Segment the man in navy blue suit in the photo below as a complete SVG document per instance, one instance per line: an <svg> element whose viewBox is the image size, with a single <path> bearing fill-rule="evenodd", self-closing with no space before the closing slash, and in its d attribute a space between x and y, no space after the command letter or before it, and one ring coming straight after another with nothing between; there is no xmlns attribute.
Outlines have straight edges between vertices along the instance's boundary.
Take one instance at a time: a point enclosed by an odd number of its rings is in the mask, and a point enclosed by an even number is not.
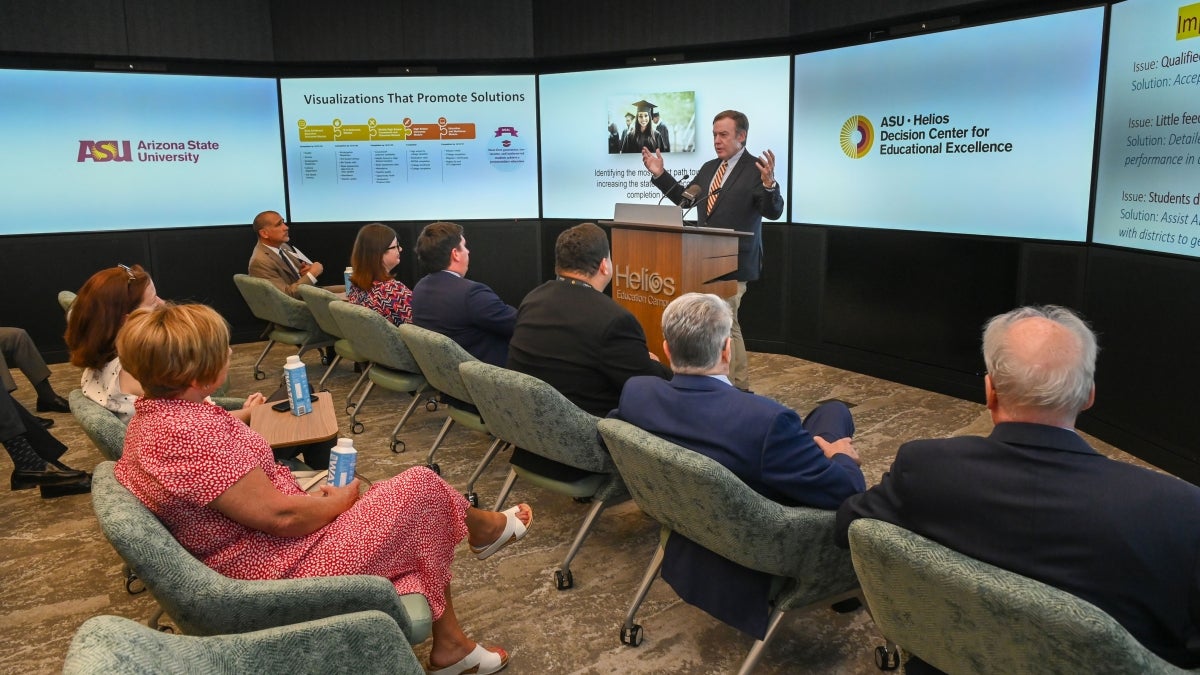
<svg viewBox="0 0 1200 675"><path fill-rule="evenodd" d="M794 411L769 399L736 389L728 379L731 354L732 311L726 302L714 294L687 293L673 301L662 314L664 346L675 376L669 381L654 377L634 377L627 381L621 395L618 409L611 414L658 436L718 461L758 493L784 504L836 509L846 498L865 490L865 482L851 438L855 426L846 405L835 401L820 405L803 421ZM667 542L662 575L683 599L729 624L761 639L766 632L771 576L741 567L674 533Z"/></svg>
<svg viewBox="0 0 1200 675"><path fill-rule="evenodd" d="M413 288L412 310L414 324L450 337L476 359L504 368L508 355L509 342L516 322L517 309L503 302L495 292L485 284L466 279L470 257L461 226L448 222L434 222L424 227L417 240L417 260L428 273Z"/></svg>
<svg viewBox="0 0 1200 675"><path fill-rule="evenodd" d="M847 500L838 511L837 543L848 547L847 531L854 518L867 517L894 523L971 557L1063 589L1103 609L1151 651L1182 668L1200 667L1200 489L1187 482L1099 455L1074 429L1077 414L1093 405L1097 343L1092 330L1067 308L1051 306L1020 308L989 320L983 335L986 403L995 426L990 436L911 441L901 446L890 469L877 487ZM914 658L907 672L937 672Z"/></svg>

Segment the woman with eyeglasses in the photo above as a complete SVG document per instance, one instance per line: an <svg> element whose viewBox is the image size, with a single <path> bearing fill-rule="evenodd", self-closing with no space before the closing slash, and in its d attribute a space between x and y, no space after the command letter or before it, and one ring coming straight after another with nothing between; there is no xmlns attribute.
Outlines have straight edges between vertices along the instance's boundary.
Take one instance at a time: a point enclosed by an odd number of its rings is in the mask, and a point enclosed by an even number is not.
<svg viewBox="0 0 1200 675"><path fill-rule="evenodd" d="M452 675L496 673L507 664L504 649L484 647L464 635L451 603L451 566L457 545L465 538L480 561L524 537L534 512L524 503L503 512L477 510L453 487L425 466L412 467L360 494L358 479L341 488L323 484L319 493L306 494L285 467L276 464L269 446L261 436L205 400L226 377L229 367L229 328L220 314L205 305L166 305L132 313L116 339L122 365L143 384L145 396L139 399L114 476L164 522L181 545L211 568L230 578L256 580L363 574L386 576L400 594L420 593L428 599L433 619L428 672Z"/></svg>
<svg viewBox="0 0 1200 675"><path fill-rule="evenodd" d="M401 250L394 230L380 223L371 223L360 228L353 247L351 260L353 271L350 284L346 289L346 298L349 302L366 307L380 314L397 326L412 321L412 291L402 283L391 276L391 272L399 264Z"/></svg>
<svg viewBox="0 0 1200 675"><path fill-rule="evenodd" d="M96 272L84 283L71 307L64 339L70 351L71 364L82 368L81 389L86 396L114 413L123 423L128 424L134 413L134 402L144 394L141 384L123 369L117 355L116 336L129 314L140 308L153 308L163 303L149 274L139 265L128 266L122 264ZM246 400L246 407L234 413L248 424L250 408L266 400L261 394L255 394Z"/></svg>

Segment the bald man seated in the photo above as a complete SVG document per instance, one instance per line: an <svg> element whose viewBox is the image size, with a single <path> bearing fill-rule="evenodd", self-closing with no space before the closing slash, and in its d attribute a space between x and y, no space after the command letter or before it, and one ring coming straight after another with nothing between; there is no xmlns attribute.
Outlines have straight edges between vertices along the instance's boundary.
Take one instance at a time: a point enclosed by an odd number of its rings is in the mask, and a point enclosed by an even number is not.
<svg viewBox="0 0 1200 675"><path fill-rule="evenodd" d="M899 448L892 467L877 486L846 500L837 513L837 543L846 548L849 524L858 517L873 518L893 523L971 557L1072 593L1108 613L1148 649L1183 669L1200 665L1200 489L1187 482L1100 455L1074 429L1077 414L1094 404L1097 343L1091 328L1067 308L1051 306L1020 308L989 320L983 335L986 403L996 427L988 437L973 436L908 442ZM913 658L906 672L939 672Z"/></svg>

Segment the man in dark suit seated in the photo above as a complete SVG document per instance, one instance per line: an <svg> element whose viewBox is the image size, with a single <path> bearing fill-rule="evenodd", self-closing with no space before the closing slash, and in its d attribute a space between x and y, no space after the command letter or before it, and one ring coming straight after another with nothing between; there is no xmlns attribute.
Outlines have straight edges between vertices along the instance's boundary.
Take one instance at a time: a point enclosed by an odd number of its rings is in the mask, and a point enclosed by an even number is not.
<svg viewBox="0 0 1200 675"><path fill-rule="evenodd" d="M772 400L736 389L730 382L732 311L726 302L714 294L687 293L671 302L662 315L664 347L675 375L671 381L639 376L628 381L611 416L631 423L651 433L716 460L761 495L782 503L835 510L845 499L864 490L865 482L851 438L855 429L849 409L835 400L818 406L804 421L794 411ZM759 639L764 636L770 611L771 576L739 566L673 532L666 546L662 576L683 599Z"/></svg>
<svg viewBox="0 0 1200 675"><path fill-rule="evenodd" d="M995 426L991 436L912 441L900 447L891 469L876 487L846 501L838 511L837 543L848 547L847 530L853 520L864 516L894 523L971 557L1068 591L1106 611L1152 652L1183 668L1200 667L1200 489L1181 480L1099 455L1073 430L1077 415L1093 404L1096 339L1090 328L1067 308L1049 306L1020 308L989 320L983 335L986 402ZM925 663L911 659L908 672L937 672Z"/></svg>
<svg viewBox="0 0 1200 675"><path fill-rule="evenodd" d="M564 231L556 240L556 278L533 289L522 301L509 347L508 368L531 375L545 381L586 412L602 417L615 407L626 380L637 375L652 375L668 379L672 373L648 350L644 332L634 316L603 292L614 274L607 235L593 223L584 223ZM511 463L567 480L578 479L587 473L516 450Z"/></svg>
<svg viewBox="0 0 1200 675"><path fill-rule="evenodd" d="M424 227L417 240L418 261L427 273L413 288L413 323L451 338L477 359L501 367L506 364L509 343L516 321L517 309L503 302L488 285L465 279L471 257L461 226L450 222L434 222Z"/></svg>

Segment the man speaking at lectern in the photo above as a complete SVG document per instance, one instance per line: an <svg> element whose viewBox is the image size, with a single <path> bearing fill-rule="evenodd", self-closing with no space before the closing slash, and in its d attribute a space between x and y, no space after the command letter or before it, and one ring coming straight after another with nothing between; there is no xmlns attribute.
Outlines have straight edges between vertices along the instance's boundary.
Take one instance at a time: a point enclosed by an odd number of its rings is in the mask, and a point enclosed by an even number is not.
<svg viewBox="0 0 1200 675"><path fill-rule="evenodd" d="M686 195L697 208L699 226L732 229L754 235L739 238L738 271L720 279L737 279L737 293L726 299L733 313L732 340L733 352L730 374L731 382L740 389L749 390L748 361L737 312L749 281L758 280L762 264L762 244L761 229L763 217L775 219L783 213L784 201L774 175L775 155L768 149L758 158L744 149L750 123L745 114L731 109L717 113L713 121L713 141L717 158L706 162L685 189L665 170L661 152L642 149L643 163L653 176L652 181L671 201L679 205Z"/></svg>

